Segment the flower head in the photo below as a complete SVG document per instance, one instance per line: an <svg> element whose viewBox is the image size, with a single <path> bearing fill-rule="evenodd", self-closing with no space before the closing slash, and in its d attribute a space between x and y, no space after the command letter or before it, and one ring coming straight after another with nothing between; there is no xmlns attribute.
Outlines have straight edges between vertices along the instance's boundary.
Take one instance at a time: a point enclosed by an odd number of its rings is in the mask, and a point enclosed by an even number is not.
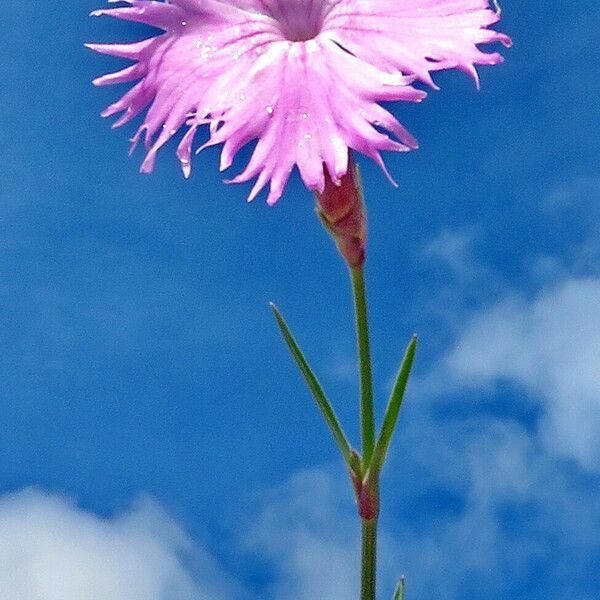
<svg viewBox="0 0 600 600"><path fill-rule="evenodd" d="M154 26L164 33L133 44L89 44L93 50L135 61L130 67L94 80L96 85L138 81L125 95L103 112L103 117L122 113L114 126L125 124L149 107L143 123L134 137L132 150L143 137L148 151L141 170L151 172L159 149L183 127L188 128L176 151L186 177L190 175L192 146L199 127L208 126L211 138L200 149L222 143L221 170L229 168L240 148L256 139L256 146L245 170L231 181L237 183L257 178L249 199L253 198L270 182L269 204L277 202L295 166L308 188L322 193L329 178L337 184L349 168L349 148L373 158L385 171L381 151L405 151L418 146L414 138L379 101L421 101L427 94L412 85L418 81L434 87L431 72L455 67L477 77L475 65L495 65L503 60L498 53L483 53L477 45L499 41L509 46L510 38L487 27L498 21L498 13L490 9L489 0L173 0L169 1L125 0L126 6L94 11L93 15L106 15Z"/></svg>

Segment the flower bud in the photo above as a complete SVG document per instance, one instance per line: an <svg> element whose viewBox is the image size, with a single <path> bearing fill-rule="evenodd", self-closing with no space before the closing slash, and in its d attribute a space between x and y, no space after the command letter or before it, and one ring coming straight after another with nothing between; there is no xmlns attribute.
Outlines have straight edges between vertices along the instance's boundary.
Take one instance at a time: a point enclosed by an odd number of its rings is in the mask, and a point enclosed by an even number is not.
<svg viewBox="0 0 600 600"><path fill-rule="evenodd" d="M351 269L359 268L364 264L367 238L367 222L366 213L358 168L350 154L348 172L341 179L339 183L333 182L327 172L325 179L325 187L322 193L316 193L317 205L317 211L325 227L334 239L341 254Z"/></svg>

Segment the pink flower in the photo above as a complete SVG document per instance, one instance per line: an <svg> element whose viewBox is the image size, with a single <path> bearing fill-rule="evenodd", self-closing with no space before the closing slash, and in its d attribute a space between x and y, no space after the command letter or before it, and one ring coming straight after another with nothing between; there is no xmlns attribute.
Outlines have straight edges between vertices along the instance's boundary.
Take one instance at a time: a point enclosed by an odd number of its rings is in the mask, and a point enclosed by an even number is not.
<svg viewBox="0 0 600 600"><path fill-rule="evenodd" d="M416 80L435 87L430 73L441 69L458 68L477 78L475 65L497 65L503 58L497 53L483 53L476 45L495 42L511 45L508 36L486 28L499 20L498 13L490 9L488 0L174 0L170 1L126 0L126 6L92 12L147 24L165 31L161 34L133 44L89 44L92 50L136 61L129 68L95 79L96 86L140 80L118 101L105 110L103 117L122 113L115 126L126 124L149 106L145 119L134 137L132 150L143 136L148 150L141 172L151 172L159 149L184 125L188 128L176 151L186 177L190 176L192 144L199 126L209 126L210 140L199 149L222 143L221 170L228 169L240 148L254 140L258 141L246 169L231 181L243 182L256 178L250 201L270 182L269 205L277 202L295 165L308 189L323 192L328 175L337 184L348 169L349 148L371 157L385 170L380 151L405 151L418 146L415 138L378 102L385 101L421 101L427 94L412 85Z"/></svg>

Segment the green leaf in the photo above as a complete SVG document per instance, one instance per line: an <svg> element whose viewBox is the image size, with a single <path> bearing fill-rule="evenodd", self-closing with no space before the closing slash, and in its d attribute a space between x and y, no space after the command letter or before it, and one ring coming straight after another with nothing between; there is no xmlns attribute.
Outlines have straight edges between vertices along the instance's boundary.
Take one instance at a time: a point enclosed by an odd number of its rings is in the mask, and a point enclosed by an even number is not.
<svg viewBox="0 0 600 600"><path fill-rule="evenodd" d="M335 411L326 396L321 385L314 374L285 321L275 305L271 302L270 306L274 314L283 336L319 408L336 442L349 469L353 472L356 467L356 458L336 415Z"/></svg>
<svg viewBox="0 0 600 600"><path fill-rule="evenodd" d="M350 469L350 473L357 481L362 482L362 463L361 456L353 449L351 449L351 459L349 465Z"/></svg>
<svg viewBox="0 0 600 600"><path fill-rule="evenodd" d="M368 472L372 477L376 477L379 473L385 461L391 440L395 430L399 413L403 400L407 384L413 364L417 345L417 337L414 336L407 349L394 386L386 411L383 424L381 430L371 461L368 468Z"/></svg>
<svg viewBox="0 0 600 600"><path fill-rule="evenodd" d="M402 577L396 589L392 600L405 600L405 579L406 578Z"/></svg>

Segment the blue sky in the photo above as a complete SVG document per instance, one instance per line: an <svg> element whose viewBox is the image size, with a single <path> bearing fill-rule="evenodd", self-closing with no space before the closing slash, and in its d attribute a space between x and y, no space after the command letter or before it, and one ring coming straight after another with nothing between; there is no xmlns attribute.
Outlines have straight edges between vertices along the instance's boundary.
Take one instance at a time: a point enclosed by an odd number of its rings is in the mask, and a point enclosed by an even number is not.
<svg viewBox="0 0 600 600"><path fill-rule="evenodd" d="M152 177L139 175L140 154L127 158L129 130L114 132L97 114L119 94L115 89L93 89L90 80L120 63L84 50L83 42L140 39L144 29L87 15L101 4L87 0L42 11L30 2L5 6L0 73L0 342L0 599L15 600L62 598L171 600L198 599L330 600L355 597L357 536L352 499L335 449L283 345L267 305L275 300L287 318L356 440L355 359L349 285L343 265L313 214L313 200L295 179L276 208L244 202L250 186L224 186L217 171L217 151L209 150L197 159L192 179L183 181L172 147L162 153ZM503 66L481 70L482 92L462 73L440 73L435 78L442 88L420 106L394 105L393 111L421 142L420 151L386 158L400 189L393 189L374 165L361 161L371 222L368 272L378 404L381 408L407 341L415 330L422 340L415 372L383 485L381 598L388 598L399 574L407 574L410 598L454 600L525 599L593 600L600 597L600 459L600 174L600 144L598 39L592 24L600 15L595 3L505 2L502 26L516 41Z"/></svg>

